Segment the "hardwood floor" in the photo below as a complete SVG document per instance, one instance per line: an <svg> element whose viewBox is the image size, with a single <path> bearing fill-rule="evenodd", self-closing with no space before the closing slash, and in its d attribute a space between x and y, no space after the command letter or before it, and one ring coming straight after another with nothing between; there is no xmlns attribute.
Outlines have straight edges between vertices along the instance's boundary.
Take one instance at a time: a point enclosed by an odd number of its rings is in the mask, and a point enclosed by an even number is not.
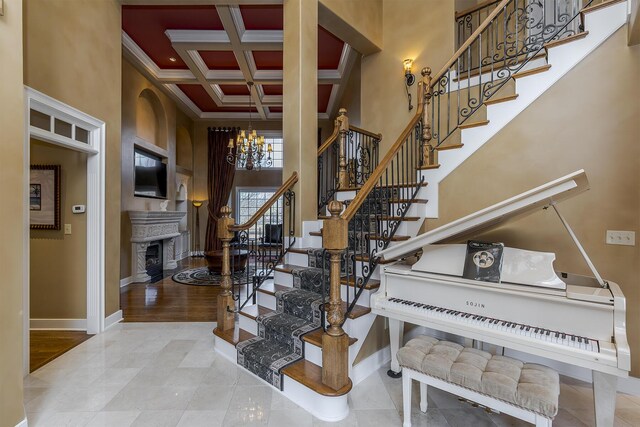
<svg viewBox="0 0 640 427"><path fill-rule="evenodd" d="M49 330L43 331L37 330L35 331L30 331L30 372L34 371L85 341L93 336L87 334L83 331L69 331Z"/></svg>
<svg viewBox="0 0 640 427"><path fill-rule="evenodd" d="M178 268L172 272L167 272L166 277L155 283L141 283L131 284L121 289L120 296L121 307L123 314L124 322L207 322L216 321L216 298L221 290L220 286L193 286L176 283L170 278L174 273L183 269L206 265L204 258L188 258L179 262Z"/></svg>

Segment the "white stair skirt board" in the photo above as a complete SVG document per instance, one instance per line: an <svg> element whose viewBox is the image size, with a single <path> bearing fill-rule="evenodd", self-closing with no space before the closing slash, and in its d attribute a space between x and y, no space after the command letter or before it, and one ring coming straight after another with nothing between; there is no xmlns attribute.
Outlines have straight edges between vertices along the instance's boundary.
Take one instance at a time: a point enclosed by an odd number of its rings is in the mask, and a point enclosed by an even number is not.
<svg viewBox="0 0 640 427"><path fill-rule="evenodd" d="M336 397L330 397L321 395L289 377L285 375L283 377L283 392L275 388L272 389L280 393L307 411L320 420L330 422L339 421L347 417L349 413L347 394ZM251 372L238 365L236 348L226 341L218 337L214 337L214 347L216 352L235 364L246 373L264 382L264 381Z"/></svg>
<svg viewBox="0 0 640 427"><path fill-rule="evenodd" d="M25 417L25 419L21 421L21 422L16 425L16 427L28 427L27 417L26 419Z"/></svg>
<svg viewBox="0 0 640 427"><path fill-rule="evenodd" d="M354 387L369 376L372 373L380 369L386 364L390 362L391 358L390 346L386 346L366 358L356 365L352 366L350 376Z"/></svg>
<svg viewBox="0 0 640 427"><path fill-rule="evenodd" d="M30 319L30 330L62 330L85 331L87 330L87 323L86 319Z"/></svg>
<svg viewBox="0 0 640 427"><path fill-rule="evenodd" d="M105 330L109 329L112 326L122 321L123 319L123 314L122 310L118 310L105 318Z"/></svg>
<svg viewBox="0 0 640 427"><path fill-rule="evenodd" d="M487 118L489 125L461 130L461 141L464 145L460 149L441 151L439 155L440 168L422 171L419 175L424 176L429 185L419 193L419 197L430 200L426 205L426 218L438 218L438 184L476 151L555 83L625 24L627 16L627 2L621 2L585 15L585 30L590 33L582 39L549 49L548 60L551 67L548 71L516 79L516 92L519 96L514 100L487 106Z"/></svg>

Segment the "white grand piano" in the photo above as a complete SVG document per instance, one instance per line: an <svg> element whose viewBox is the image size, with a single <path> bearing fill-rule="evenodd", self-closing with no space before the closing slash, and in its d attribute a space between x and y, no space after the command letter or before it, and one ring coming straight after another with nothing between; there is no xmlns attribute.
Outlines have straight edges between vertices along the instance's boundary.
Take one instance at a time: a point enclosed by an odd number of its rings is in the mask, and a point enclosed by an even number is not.
<svg viewBox="0 0 640 427"><path fill-rule="evenodd" d="M627 342L625 297L617 284L602 279L556 205L564 200L589 189L585 171L580 170L428 232L380 252L378 256L390 259L406 257L422 249L423 253L418 262L410 265L401 261L383 266L380 290L371 296L371 308L374 313L389 318L392 359L390 375L401 373L395 354L403 342L404 321L469 339L535 355L592 370L597 426L613 426L617 378L627 376L630 369L630 350ZM555 254L504 248L501 284L465 279L462 274L466 253L466 241L503 223L547 208L554 209L592 272L593 277L554 272ZM464 244L444 244L451 242Z"/></svg>

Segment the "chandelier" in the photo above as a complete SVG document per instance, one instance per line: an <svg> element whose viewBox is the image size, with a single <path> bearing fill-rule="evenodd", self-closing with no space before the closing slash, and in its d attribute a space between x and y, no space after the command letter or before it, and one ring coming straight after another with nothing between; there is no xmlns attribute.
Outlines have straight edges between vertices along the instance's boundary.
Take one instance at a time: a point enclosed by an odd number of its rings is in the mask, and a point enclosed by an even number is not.
<svg viewBox="0 0 640 427"><path fill-rule="evenodd" d="M254 83L250 80L247 84L249 88L249 121L248 128L240 130L235 140L231 138L228 144L229 152L226 158L228 163L247 170L253 170L254 166L258 171L263 166L269 167L273 163L271 155L272 151L272 146L270 143L265 146L265 141L264 136L258 135L256 130L252 128L251 111L252 113L252 90Z"/></svg>

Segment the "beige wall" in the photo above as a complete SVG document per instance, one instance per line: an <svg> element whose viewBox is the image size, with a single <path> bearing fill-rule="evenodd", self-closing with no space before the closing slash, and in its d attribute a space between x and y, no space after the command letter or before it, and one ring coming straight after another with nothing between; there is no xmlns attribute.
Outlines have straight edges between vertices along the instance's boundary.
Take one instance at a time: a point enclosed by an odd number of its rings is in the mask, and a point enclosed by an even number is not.
<svg viewBox="0 0 640 427"><path fill-rule="evenodd" d="M4 244L0 245L0 255L3 261L3 279L0 284L0 340L3 344L0 349L0 426L15 426L24 419L22 380L23 323L22 312L23 270L23 186L24 106L23 87L22 0L4 0L4 16L0 16L0 56L3 62L0 83L0 149L0 158L2 162L0 169L0 180L3 184L2 199L0 206L0 238Z"/></svg>
<svg viewBox="0 0 640 427"><path fill-rule="evenodd" d="M183 132L182 140L192 139L193 123L186 115L178 110L174 101L167 96L136 69L127 59L122 59L122 165L121 224L120 278L131 277L131 226L128 214L129 210L160 210L161 199L134 197L134 165L133 156L134 144L147 142L167 151L168 158L167 167L167 198L170 202L167 210L176 210L176 137L178 128Z"/></svg>
<svg viewBox="0 0 640 427"><path fill-rule="evenodd" d="M87 186L86 154L44 143L31 139L31 164L61 165L61 230L31 230L30 251L30 319L86 319L86 291L87 287L86 272L86 249L87 229L86 214L72 214L71 207L77 204L86 204ZM64 235L64 224L70 224L72 228L72 235Z"/></svg>
<svg viewBox="0 0 640 427"><path fill-rule="evenodd" d="M410 88L413 98L414 110L408 112L402 61L407 58L414 59L413 73L420 79L420 70L427 66L432 67L434 75L454 52L454 2L435 0L384 0L383 5L383 51L362 58L362 77L361 124L363 128L382 133L381 153L385 153L390 147L415 113L418 100L416 96L417 82Z"/></svg>
<svg viewBox="0 0 640 427"><path fill-rule="evenodd" d="M562 203L559 208L570 224L603 277L620 285L627 299L627 336L630 342L634 377L640 375L640 253L637 240L635 247L604 245L606 230L632 230L639 236L640 186L640 147L637 142L640 131L640 86L632 84L640 73L640 47L626 47L626 28L623 28L558 82L442 182L439 188L440 219L425 224L430 229L556 178L579 169L585 169L590 182L590 191ZM556 269L582 274L591 274L555 214L549 210L532 215L479 238L503 242L509 246L534 250L556 252Z"/></svg>
<svg viewBox="0 0 640 427"><path fill-rule="evenodd" d="M25 50L25 84L105 122L106 128L106 236L118 236L120 231L120 185L121 65L121 21L120 6L118 0L78 0L72 1L30 0L24 2L25 12L24 26ZM118 238L107 238L105 250L106 295L106 316L119 310L119 285L120 243Z"/></svg>
<svg viewBox="0 0 640 427"><path fill-rule="evenodd" d="M363 54L370 54L378 51L383 48L383 0L318 0L318 20L321 25Z"/></svg>

